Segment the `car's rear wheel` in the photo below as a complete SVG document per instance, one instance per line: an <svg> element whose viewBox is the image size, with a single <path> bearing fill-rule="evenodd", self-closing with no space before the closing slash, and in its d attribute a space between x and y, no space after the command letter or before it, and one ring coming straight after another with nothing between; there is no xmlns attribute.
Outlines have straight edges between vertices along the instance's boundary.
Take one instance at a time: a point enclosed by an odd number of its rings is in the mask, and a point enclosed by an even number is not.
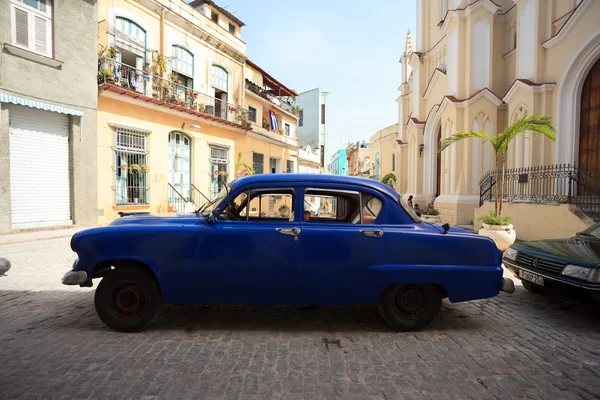
<svg viewBox="0 0 600 400"><path fill-rule="evenodd" d="M103 322L112 329L122 332L132 332L142 330L154 322L159 313L161 297L158 286L152 276L141 268L125 266L114 269L107 273L100 283L95 294L95 307L98 315Z"/></svg>
<svg viewBox="0 0 600 400"><path fill-rule="evenodd" d="M524 288L531 293L542 294L544 293L544 289L543 288L528 281L523 280L521 281Z"/></svg>
<svg viewBox="0 0 600 400"><path fill-rule="evenodd" d="M428 326L435 320L439 313L443 296L440 290L437 286L429 284L398 284L387 287L382 295L378 304L379 311L384 319L392 328L402 331L414 331L422 329Z"/></svg>

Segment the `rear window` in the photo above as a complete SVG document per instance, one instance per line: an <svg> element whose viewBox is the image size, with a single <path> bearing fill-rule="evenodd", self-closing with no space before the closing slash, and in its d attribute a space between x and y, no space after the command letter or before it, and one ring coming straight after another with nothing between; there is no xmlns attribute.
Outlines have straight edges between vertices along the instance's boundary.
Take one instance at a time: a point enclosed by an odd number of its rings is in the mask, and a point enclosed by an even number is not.
<svg viewBox="0 0 600 400"><path fill-rule="evenodd" d="M400 205L408 214L414 222L422 222L418 215L414 212L414 210L409 207L403 200L401 195L399 195L398 200L398 202Z"/></svg>

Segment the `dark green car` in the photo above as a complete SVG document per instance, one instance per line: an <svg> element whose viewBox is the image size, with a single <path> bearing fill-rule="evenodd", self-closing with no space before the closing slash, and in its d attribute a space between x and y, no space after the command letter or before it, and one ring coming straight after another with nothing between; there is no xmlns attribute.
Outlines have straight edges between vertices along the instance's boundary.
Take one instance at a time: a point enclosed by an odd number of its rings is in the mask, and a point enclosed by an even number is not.
<svg viewBox="0 0 600 400"><path fill-rule="evenodd" d="M521 279L523 285L528 291L540 293L546 291L564 295L582 302L600 304L600 222L571 238L531 241L514 244L504 252L503 265Z"/></svg>

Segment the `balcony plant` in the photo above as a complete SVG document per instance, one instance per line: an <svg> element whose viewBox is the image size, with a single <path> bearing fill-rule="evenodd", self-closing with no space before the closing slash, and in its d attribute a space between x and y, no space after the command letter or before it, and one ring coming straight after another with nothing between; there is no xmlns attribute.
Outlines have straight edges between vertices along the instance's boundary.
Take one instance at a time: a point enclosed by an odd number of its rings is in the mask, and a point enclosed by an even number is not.
<svg viewBox="0 0 600 400"><path fill-rule="evenodd" d="M153 57L153 63L154 73L158 75L163 73L166 72L167 68L167 59L163 55L157 54Z"/></svg>
<svg viewBox="0 0 600 400"><path fill-rule="evenodd" d="M203 104L199 104L198 109L198 111L204 113L205 111L205 105Z"/></svg>
<svg viewBox="0 0 600 400"><path fill-rule="evenodd" d="M97 73L98 82L105 82L108 80L113 80L114 78L114 76L112 72L108 69L102 69Z"/></svg>
<svg viewBox="0 0 600 400"><path fill-rule="evenodd" d="M506 160L506 153L511 142L516 137L521 135L528 139L539 134L543 135L552 141L556 140L554 127L549 116L533 115L519 118L502 132L492 137L486 132L473 131L463 132L458 132L441 141L438 151L442 152L451 145L461 140L475 138L489 143L495 155L496 163L495 182L503 183ZM516 241L516 233L506 217L502 218L503 194L503 184L497 184L494 211L482 217L483 227L479 232L480 235L488 236L494 240L499 250L503 251Z"/></svg>
<svg viewBox="0 0 600 400"><path fill-rule="evenodd" d="M140 165L136 164L131 164L129 168L131 173L135 173L135 174L139 173L141 169L142 169Z"/></svg>

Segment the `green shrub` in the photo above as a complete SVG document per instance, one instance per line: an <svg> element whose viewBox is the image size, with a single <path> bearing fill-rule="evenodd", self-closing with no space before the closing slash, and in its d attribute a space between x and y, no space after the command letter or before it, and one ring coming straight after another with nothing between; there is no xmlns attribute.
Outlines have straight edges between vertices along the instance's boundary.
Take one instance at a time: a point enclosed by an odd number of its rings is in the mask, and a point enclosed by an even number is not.
<svg viewBox="0 0 600 400"><path fill-rule="evenodd" d="M508 216L500 216L496 215L493 211L489 211L488 213L483 215L477 216L477 220L489 225L499 225L503 226L511 224L510 223L510 217Z"/></svg>
<svg viewBox="0 0 600 400"><path fill-rule="evenodd" d="M436 216L440 214L439 210L433 208L431 209L426 209L421 211L422 216L423 215L427 215Z"/></svg>

